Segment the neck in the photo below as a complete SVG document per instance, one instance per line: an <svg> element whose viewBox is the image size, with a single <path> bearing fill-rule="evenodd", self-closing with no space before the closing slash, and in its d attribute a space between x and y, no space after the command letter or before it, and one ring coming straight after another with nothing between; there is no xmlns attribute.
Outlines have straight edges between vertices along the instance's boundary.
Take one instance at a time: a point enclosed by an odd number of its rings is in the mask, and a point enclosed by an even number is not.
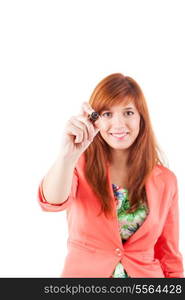
<svg viewBox="0 0 185 300"><path fill-rule="evenodd" d="M125 169L127 165L128 151L119 150L116 150L112 151L112 159L111 164L115 166L115 167L119 169L120 168L121 168L125 167Z"/></svg>

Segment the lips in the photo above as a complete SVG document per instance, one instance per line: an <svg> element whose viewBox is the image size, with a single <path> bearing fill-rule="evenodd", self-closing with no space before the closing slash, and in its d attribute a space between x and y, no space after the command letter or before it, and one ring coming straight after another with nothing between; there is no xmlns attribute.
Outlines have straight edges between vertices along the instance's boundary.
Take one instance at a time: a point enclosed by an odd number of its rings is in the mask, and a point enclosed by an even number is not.
<svg viewBox="0 0 185 300"><path fill-rule="evenodd" d="M126 136L128 134L111 134L112 136L120 138Z"/></svg>
<svg viewBox="0 0 185 300"><path fill-rule="evenodd" d="M118 140L123 140L127 137L128 133L118 133L120 134L116 133L110 133L112 137Z"/></svg>
<svg viewBox="0 0 185 300"><path fill-rule="evenodd" d="M109 133L113 136L118 137L123 137L127 135L129 133L127 132L123 132L119 133Z"/></svg>
<svg viewBox="0 0 185 300"><path fill-rule="evenodd" d="M127 134L129 132L108 132L111 134Z"/></svg>

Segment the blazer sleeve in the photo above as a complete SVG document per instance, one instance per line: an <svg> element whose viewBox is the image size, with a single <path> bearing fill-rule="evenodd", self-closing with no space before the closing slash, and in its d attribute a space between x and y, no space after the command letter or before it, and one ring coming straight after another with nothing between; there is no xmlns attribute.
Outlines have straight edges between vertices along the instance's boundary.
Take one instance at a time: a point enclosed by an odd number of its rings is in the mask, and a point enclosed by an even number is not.
<svg viewBox="0 0 185 300"><path fill-rule="evenodd" d="M155 257L159 259L163 271L166 278L184 278L183 260L182 256L179 250L179 217L178 194L178 190L177 179L174 175L175 181L174 179L175 185L175 191L172 197L172 200L163 230L155 245Z"/></svg>
<svg viewBox="0 0 185 300"><path fill-rule="evenodd" d="M38 190L37 199L39 204L43 211L54 212L62 211L68 208L69 208L70 205L72 201L76 196L77 189L78 183L78 177L77 172L75 167L73 174L72 184L71 187L71 191L67 199L63 202L59 204L55 204L47 202L43 192L43 183L44 177L41 181L39 185Z"/></svg>

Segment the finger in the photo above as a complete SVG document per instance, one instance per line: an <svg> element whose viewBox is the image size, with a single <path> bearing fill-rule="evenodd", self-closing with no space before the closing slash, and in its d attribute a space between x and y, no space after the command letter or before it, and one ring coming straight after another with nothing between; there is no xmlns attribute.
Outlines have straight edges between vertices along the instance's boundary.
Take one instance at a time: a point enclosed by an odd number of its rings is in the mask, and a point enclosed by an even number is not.
<svg viewBox="0 0 185 300"><path fill-rule="evenodd" d="M76 118L85 126L87 133L88 139L91 140L94 136L94 126L90 123L92 122L89 122L86 118L82 117L80 117L80 116Z"/></svg>
<svg viewBox="0 0 185 300"><path fill-rule="evenodd" d="M83 131L81 130L77 127L71 124L70 123L70 127L66 129L66 133L74 138L75 144L76 142L79 143L82 139L83 141Z"/></svg>
<svg viewBox="0 0 185 300"><path fill-rule="evenodd" d="M92 122L89 118L92 113L95 112L95 111L88 102L84 102L82 105L81 109L82 109L83 114L87 119L89 123L90 121L90 124L92 124L94 128L100 128L101 126L101 118L100 114L98 118L96 119L98 120L93 121Z"/></svg>
<svg viewBox="0 0 185 300"><path fill-rule="evenodd" d="M79 117L72 117L71 119L71 123L73 124L82 130L84 135L84 139L90 139L91 135L91 132L90 131L88 122L82 117L78 116Z"/></svg>
<svg viewBox="0 0 185 300"><path fill-rule="evenodd" d="M88 115L89 115L93 112L95 111L88 102L83 102L81 107L83 115L83 116L88 117Z"/></svg>
<svg viewBox="0 0 185 300"><path fill-rule="evenodd" d="M96 135L100 130L100 128L96 127L94 127L92 123L84 118L82 117L78 117L78 120L82 120L80 121L82 122L86 125L84 126L87 126L89 135L88 139L91 141L93 140Z"/></svg>

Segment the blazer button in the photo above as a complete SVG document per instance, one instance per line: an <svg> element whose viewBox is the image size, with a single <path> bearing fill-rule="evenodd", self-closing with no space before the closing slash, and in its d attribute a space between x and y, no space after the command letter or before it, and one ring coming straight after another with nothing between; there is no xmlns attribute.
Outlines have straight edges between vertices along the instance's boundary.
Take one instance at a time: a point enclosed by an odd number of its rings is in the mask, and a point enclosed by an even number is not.
<svg viewBox="0 0 185 300"><path fill-rule="evenodd" d="M121 250L118 248L117 249L116 247L115 252L117 256L121 256L122 254Z"/></svg>

